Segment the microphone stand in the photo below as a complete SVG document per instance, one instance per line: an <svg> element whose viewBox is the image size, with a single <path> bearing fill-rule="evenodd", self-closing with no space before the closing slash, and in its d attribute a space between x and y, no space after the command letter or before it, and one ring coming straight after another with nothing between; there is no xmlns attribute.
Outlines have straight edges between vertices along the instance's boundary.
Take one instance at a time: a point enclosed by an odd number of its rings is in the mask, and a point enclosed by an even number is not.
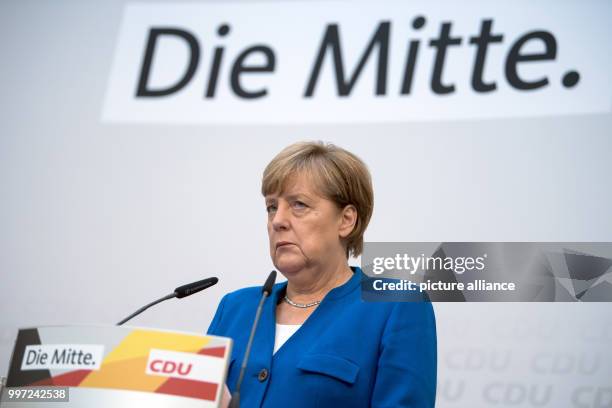
<svg viewBox="0 0 612 408"><path fill-rule="evenodd" d="M126 322L130 320L134 317L140 314L149 308L157 304L169 299L173 298L177 296L176 293L171 293L142 307L133 313L116 324L117 326L121 326L122 325Z"/></svg>
<svg viewBox="0 0 612 408"><path fill-rule="evenodd" d="M184 285L175 288L174 292L146 305L122 320L115 325L120 326L134 317L140 314L149 308L168 299L176 298L175 297L180 299L195 294L214 285L218 282L218 278L214 277L209 278Z"/></svg>
<svg viewBox="0 0 612 408"><path fill-rule="evenodd" d="M232 395L228 408L240 408L240 392L241 386L245 373L254 337L258 324L263 309L263 305L266 299L271 293L276 277L276 271L272 271L269 275L262 289L262 296L259 302L254 321L253 323L243 359L240 372L235 391Z"/></svg>

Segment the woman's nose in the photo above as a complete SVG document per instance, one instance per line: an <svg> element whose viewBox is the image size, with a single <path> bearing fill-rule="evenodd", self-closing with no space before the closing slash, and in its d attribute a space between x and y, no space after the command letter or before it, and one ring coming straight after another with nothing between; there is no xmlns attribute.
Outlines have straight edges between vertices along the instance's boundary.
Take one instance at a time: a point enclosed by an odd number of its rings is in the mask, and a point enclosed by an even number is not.
<svg viewBox="0 0 612 408"><path fill-rule="evenodd" d="M279 204L272 218L272 225L275 230L279 230L288 229L289 225L289 207L285 205Z"/></svg>

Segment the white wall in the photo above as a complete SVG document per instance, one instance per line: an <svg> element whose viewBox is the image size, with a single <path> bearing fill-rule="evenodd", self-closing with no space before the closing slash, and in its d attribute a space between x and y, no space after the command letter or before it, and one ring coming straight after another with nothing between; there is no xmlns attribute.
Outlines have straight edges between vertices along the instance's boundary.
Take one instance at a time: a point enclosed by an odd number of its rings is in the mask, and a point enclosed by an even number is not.
<svg viewBox="0 0 612 408"><path fill-rule="evenodd" d="M123 9L123 1L90 2L68 1L50 3L18 0L0 3L0 373L6 373L17 327L60 324L100 323L111 324L178 285L212 275L220 277L220 284L204 293L184 300L166 302L134 320L134 324L205 332L221 295L240 287L261 284L272 266L268 256L264 204L259 194L261 170L283 146L305 138L331 141L358 154L371 168L375 189L375 213L365 239L377 241L612 241L611 113L523 118L363 124L211 125L121 124L100 121ZM610 304L435 304L439 334L439 407L486 405L612 407L612 380L609 347L612 342Z"/></svg>

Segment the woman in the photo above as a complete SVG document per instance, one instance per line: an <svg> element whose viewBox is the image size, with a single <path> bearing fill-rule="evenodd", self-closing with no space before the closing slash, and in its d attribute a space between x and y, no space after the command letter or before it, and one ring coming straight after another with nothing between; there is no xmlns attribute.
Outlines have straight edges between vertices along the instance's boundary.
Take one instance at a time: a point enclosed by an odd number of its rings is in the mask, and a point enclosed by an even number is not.
<svg viewBox="0 0 612 408"><path fill-rule="evenodd" d="M433 310L430 303L363 303L360 294L360 281L364 275L359 267L348 267L349 255L358 256L363 250L363 235L373 211L373 194L369 172L363 162L354 155L336 146L313 142L293 144L282 151L269 163L264 172L262 186L268 217L267 224L271 258L276 268L287 278L287 282L276 284L264 308L254 340L246 373L241 388L241 406L246 407L434 407L436 384L436 336ZM209 329L208 334L232 337L234 344L227 381L230 391L234 389L262 288L246 288L226 295L221 302Z"/></svg>

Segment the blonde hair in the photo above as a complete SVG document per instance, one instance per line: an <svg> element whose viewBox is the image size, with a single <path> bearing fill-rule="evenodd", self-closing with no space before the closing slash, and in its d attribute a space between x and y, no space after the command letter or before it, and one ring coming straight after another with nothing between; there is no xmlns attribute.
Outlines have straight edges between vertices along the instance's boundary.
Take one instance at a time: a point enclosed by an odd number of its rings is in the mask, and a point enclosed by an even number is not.
<svg viewBox="0 0 612 408"><path fill-rule="evenodd" d="M364 162L355 155L335 145L328 143L311 141L295 143L283 149L266 167L263 174L261 191L264 196L282 192L289 178L299 174L306 174L312 179L319 193L324 197L336 203L340 209L352 204L357 210L357 220L353 231L345 238L347 257L351 254L355 257L363 252L363 236L371 217L373 210L373 190L370 174Z"/></svg>

